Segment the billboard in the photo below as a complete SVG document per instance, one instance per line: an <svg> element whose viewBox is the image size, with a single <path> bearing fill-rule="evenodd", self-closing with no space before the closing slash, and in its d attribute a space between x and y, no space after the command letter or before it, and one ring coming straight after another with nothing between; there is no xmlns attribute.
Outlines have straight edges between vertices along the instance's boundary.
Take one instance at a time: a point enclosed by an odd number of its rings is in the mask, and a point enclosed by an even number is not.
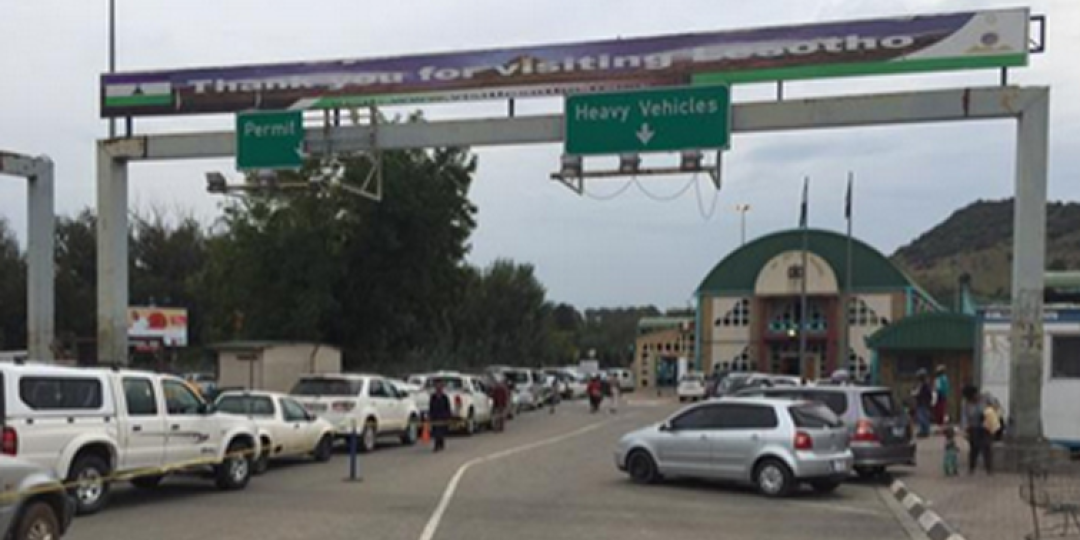
<svg viewBox="0 0 1080 540"><path fill-rule="evenodd" d="M128 307L128 336L133 342L158 341L166 347L184 347L188 346L187 325L188 319L187 310L182 308L134 307Z"/></svg>
<svg viewBox="0 0 1080 540"><path fill-rule="evenodd" d="M259 110L348 108L372 105L520 98L658 86L758 82L844 76L1019 66L1028 64L1028 9L1011 9L913 16L564 44L381 58L102 74L100 87L101 117L200 114Z"/></svg>

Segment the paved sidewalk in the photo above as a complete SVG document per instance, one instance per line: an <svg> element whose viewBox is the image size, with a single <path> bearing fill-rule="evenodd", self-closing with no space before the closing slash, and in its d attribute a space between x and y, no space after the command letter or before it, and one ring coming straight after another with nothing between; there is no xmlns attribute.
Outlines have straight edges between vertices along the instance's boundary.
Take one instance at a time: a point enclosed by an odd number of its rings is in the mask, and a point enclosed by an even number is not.
<svg viewBox="0 0 1080 540"><path fill-rule="evenodd" d="M1014 473L997 473L988 477L982 466L972 477L967 474L967 443L958 437L961 452L960 475L955 477L945 477L942 470L944 441L939 435L919 441L917 456L918 466L913 468L898 468L894 470L894 478L902 482L908 490L923 500L927 509L935 513L955 532L970 540L1021 540L1034 529L1031 510L1020 497L1020 487L1026 476ZM1001 448L997 445L995 457L1000 457Z"/></svg>

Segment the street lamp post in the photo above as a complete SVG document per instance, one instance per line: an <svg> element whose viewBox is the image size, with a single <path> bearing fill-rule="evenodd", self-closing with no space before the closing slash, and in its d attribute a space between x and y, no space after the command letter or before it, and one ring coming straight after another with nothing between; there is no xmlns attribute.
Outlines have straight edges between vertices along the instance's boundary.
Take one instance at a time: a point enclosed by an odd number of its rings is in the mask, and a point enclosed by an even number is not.
<svg viewBox="0 0 1080 540"><path fill-rule="evenodd" d="M115 72L116 66L116 32L115 21L116 15L115 0L108 0L108 71L110 74ZM116 118L109 118L109 137L112 138L116 137Z"/></svg>
<svg viewBox="0 0 1080 540"><path fill-rule="evenodd" d="M751 210L751 206L748 204L736 204L735 209L740 215L740 229L741 245L745 245L746 239L746 214Z"/></svg>

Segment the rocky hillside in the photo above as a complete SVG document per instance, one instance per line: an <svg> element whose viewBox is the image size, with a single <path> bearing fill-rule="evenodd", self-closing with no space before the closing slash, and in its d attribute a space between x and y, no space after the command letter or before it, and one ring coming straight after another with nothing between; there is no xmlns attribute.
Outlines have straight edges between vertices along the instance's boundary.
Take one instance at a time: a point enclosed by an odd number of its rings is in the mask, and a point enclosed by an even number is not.
<svg viewBox="0 0 1080 540"><path fill-rule="evenodd" d="M953 213L950 217L896 252L891 258L921 285L946 305L952 305L958 278L964 273L971 274L974 294L980 300L1000 300L1008 298L1010 282L1013 205L1011 199L995 201L978 201ZM1080 203L1056 203L1048 203L1047 242L1047 270L1080 270Z"/></svg>

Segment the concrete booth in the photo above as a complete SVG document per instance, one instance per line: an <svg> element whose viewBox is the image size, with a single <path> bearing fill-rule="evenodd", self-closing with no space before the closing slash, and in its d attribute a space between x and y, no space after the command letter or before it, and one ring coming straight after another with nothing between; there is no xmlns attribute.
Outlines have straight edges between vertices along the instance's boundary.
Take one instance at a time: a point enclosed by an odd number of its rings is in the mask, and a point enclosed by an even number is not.
<svg viewBox="0 0 1080 540"><path fill-rule="evenodd" d="M1044 309L1044 331L1041 335L1031 332L1023 335L1022 339L1035 341L1043 354L1041 419L1045 436L1051 442L1080 453L1080 304L1047 304ZM1010 353L1011 345L1010 333L1011 312L1008 306L981 309L978 318L980 339L977 363L981 387L1000 400L1008 418L1009 414Z"/></svg>
<svg viewBox="0 0 1080 540"><path fill-rule="evenodd" d="M213 345L212 349L216 351L218 356L217 364L218 384L220 388L244 388L286 392L290 391L301 375L312 373L340 373L342 364L340 349L329 345L313 343L266 341L232 341Z"/></svg>

